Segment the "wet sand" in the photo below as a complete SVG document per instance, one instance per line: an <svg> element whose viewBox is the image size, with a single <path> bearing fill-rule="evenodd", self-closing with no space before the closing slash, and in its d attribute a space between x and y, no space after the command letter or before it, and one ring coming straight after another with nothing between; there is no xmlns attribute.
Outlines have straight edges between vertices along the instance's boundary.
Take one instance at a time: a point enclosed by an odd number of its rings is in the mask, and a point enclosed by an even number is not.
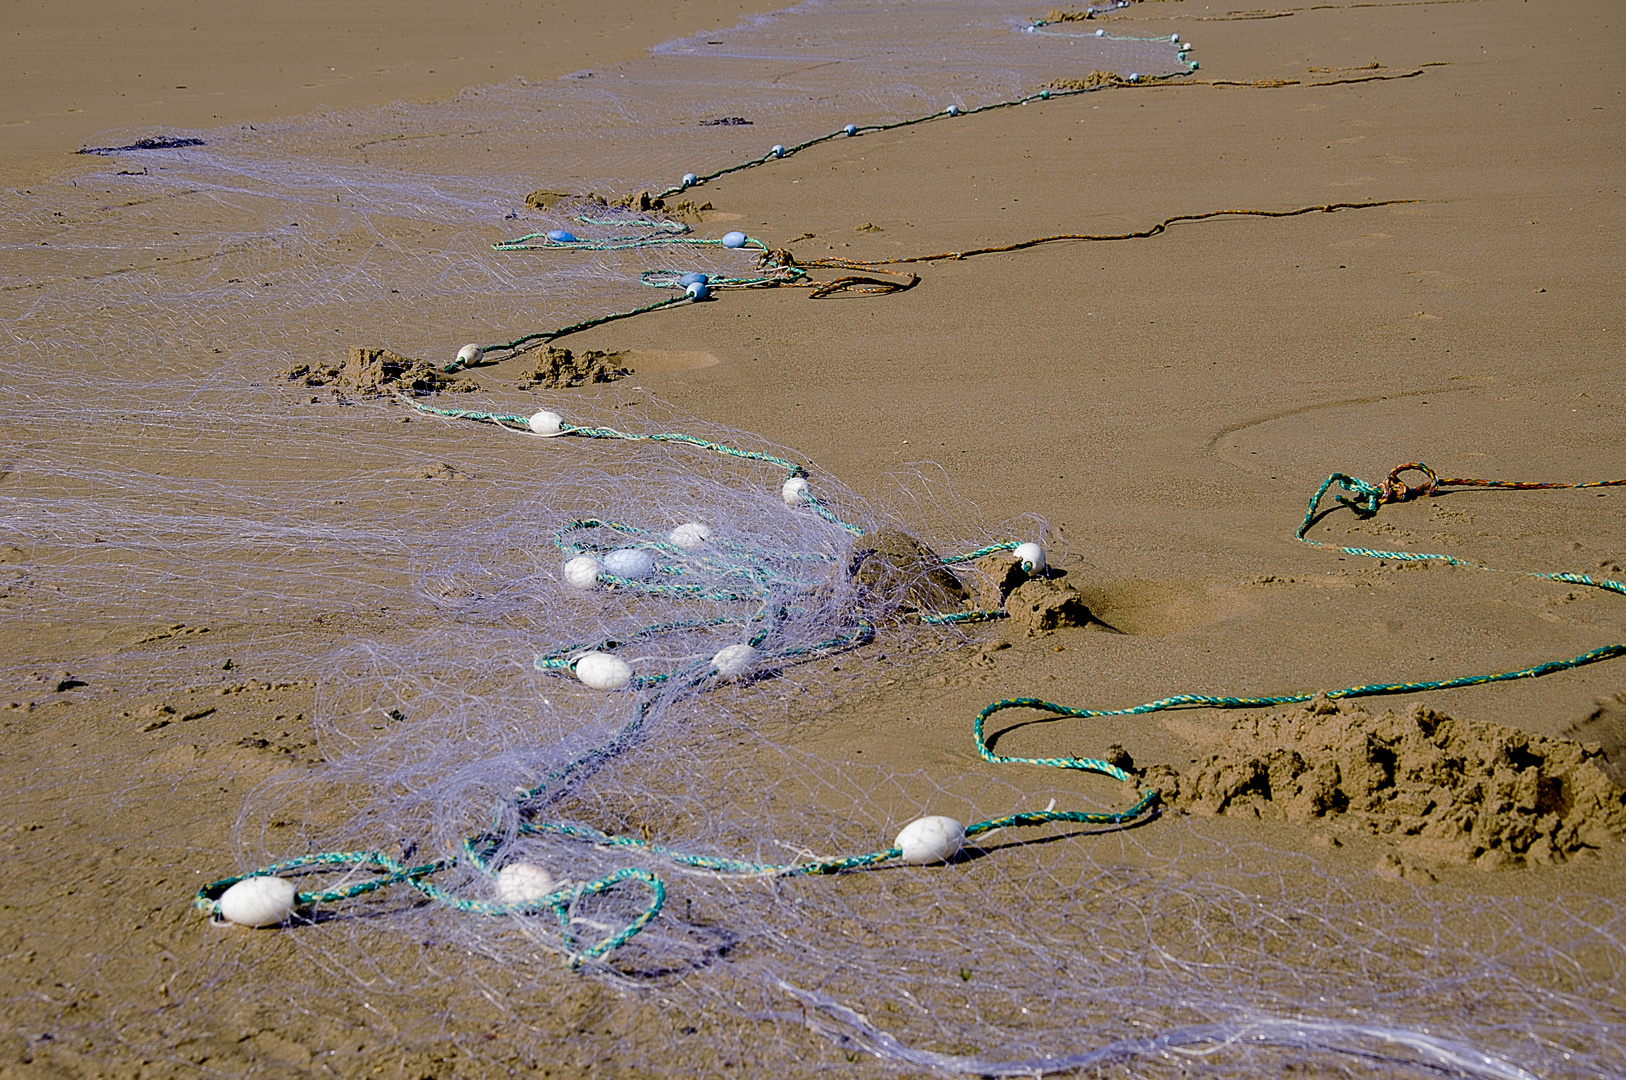
<svg viewBox="0 0 1626 1080"><path fill-rule="evenodd" d="M1137 231L1176 214L1394 200L1391 205L1274 219L1239 217L1179 224L1150 239L1055 245L917 266L921 284L895 296L810 301L797 290L751 292L575 335L566 345L647 356L637 382L677 408L796 447L863 494L882 496L928 461L992 522L1037 511L1066 537L1069 577L1096 590L1098 614L1125 633L1077 628L978 656L939 657L891 686L848 701L804 736L806 747L839 761L952 770L973 764L969 717L994 698L1029 694L1080 705L1120 707L1178 692L1272 692L1515 668L1626 639L1626 605L1449 570L1379 566L1293 541L1309 493L1333 470L1376 481L1401 462L1425 461L1445 475L1548 481L1612 479L1626 472L1626 371L1619 359L1620 168L1626 103L1612 70L1618 13L1602 0L1544 6L1488 1L1308 6L1271 19L1226 17L1225 5L1143 3L1103 23L1133 33L1179 33L1196 41L1199 83L1122 88L820 146L783 164L708 183L716 227L744 227L805 257L881 258L969 249L1058 233ZM120 828L131 835L181 801L216 799L218 831L191 836L199 867L219 865L241 791L287 762L313 756L311 686L268 676L225 695L129 680L82 697L56 679L109 645L104 628L42 632L23 612L4 631L16 665L35 664L39 678L12 689L0 765L14 791L0 842L21 865L4 888L0 948L11 974L0 1080L51 1075L195 1075L192 1043L133 1049L113 1034L167 986L168 970L197 968L216 947L183 902L195 883L108 841L105 822L59 802L113 710L162 738L147 766L176 776L165 804L120 806ZM538 42L513 41L521 4L475 29L413 19L301 23L303 62L279 69L221 48L206 65L71 51L44 28L32 53L53 62L51 79L3 95L23 124L5 127L7 183L44 173L72 146L105 128L194 127L402 97L433 98L480 79L556 74L627 55L681 31L733 18L740 5L665 5L629 21L632 5L553 5ZM1371 523L1340 517L1323 538L1341 544L1452 552L1496 566L1615 574L1626 555L1626 490L1474 494L1388 507ZM451 1068L374 1040L340 1054L328 1026L270 1015L212 1035L211 1066L235 1073L272 1060L299 1071L406 1077ZM1563 735L1626 682L1621 660L1547 678L1429 695L1432 709L1546 736ZM1626 854L1617 840L1565 865L1499 871L1437 866L1422 887L1505 896L1626 890ZM1217 743L1234 716L1187 712L1175 720L1116 719L1089 731L1089 744L1122 743L1141 761L1185 767ZM1229 842L1308 851L1321 830L1230 815L1206 824ZM1361 840L1316 855L1352 875L1382 864L1384 846ZM286 632L316 649L342 632L390 634L385 620ZM154 49L194 31L175 11L142 29ZM119 29L112 6L82 4L85 23ZM402 446L435 454L436 432L410 430ZM530 359L487 368L493 381L517 381ZM38 1041L63 1024L85 1033L73 1046ZM1017 735L1016 750L1046 752L1043 731ZM352 78L322 53L337 37ZM559 1075L598 1075L579 1061Z"/></svg>

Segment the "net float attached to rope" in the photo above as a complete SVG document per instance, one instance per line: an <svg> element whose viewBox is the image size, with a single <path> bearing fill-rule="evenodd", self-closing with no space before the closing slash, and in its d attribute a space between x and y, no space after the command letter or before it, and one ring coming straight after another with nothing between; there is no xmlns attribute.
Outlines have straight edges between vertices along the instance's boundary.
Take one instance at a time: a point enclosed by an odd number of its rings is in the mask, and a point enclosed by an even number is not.
<svg viewBox="0 0 1626 1080"><path fill-rule="evenodd" d="M585 591L593 589L597 584L599 575L605 570L605 566L592 556L582 555L571 559L565 564L564 575L566 582L574 588Z"/></svg>
<svg viewBox="0 0 1626 1080"><path fill-rule="evenodd" d="M899 833L893 846L901 851L901 861L910 865L924 865L946 862L959 852L965 840L965 826L954 818L932 814L911 822Z"/></svg>
<svg viewBox="0 0 1626 1080"><path fill-rule="evenodd" d="M711 665L721 679L734 680L747 676L755 671L761 655L759 650L748 644L740 643L722 648L712 657Z"/></svg>
<svg viewBox="0 0 1626 1080"><path fill-rule="evenodd" d="M252 876L235 883L220 896L217 911L222 919L240 925L258 928L279 925L289 920L295 911L297 902L297 889L293 882L274 876Z"/></svg>
<svg viewBox="0 0 1626 1080"><path fill-rule="evenodd" d="M496 875L495 890L499 900L505 904L516 905L526 904L542 899L554 891L555 884L552 875L545 869L533 863L517 862L503 867Z"/></svg>
<svg viewBox="0 0 1626 1080"><path fill-rule="evenodd" d="M1047 567L1045 552L1039 544L1032 542L1027 542L1017 546L1012 553L1021 561L1024 571L1030 574L1042 572Z"/></svg>
<svg viewBox="0 0 1626 1080"><path fill-rule="evenodd" d="M613 550L604 555L601 560L605 570L614 576L630 579L641 579L650 575L653 571L653 559L649 552L635 548L624 548Z"/></svg>
<svg viewBox="0 0 1626 1080"><path fill-rule="evenodd" d="M579 681L593 689L612 690L624 688L631 682L633 673L630 665L619 657L599 652L589 652L577 659L574 665L574 672Z"/></svg>
<svg viewBox="0 0 1626 1080"><path fill-rule="evenodd" d="M689 522L680 525L673 529L669 535L670 542L679 547L688 550L699 547L710 540L712 534L710 528L702 523Z"/></svg>
<svg viewBox="0 0 1626 1080"><path fill-rule="evenodd" d="M545 437L555 436L562 433L562 418L559 414L544 410L531 415L527 421L527 428L531 433Z"/></svg>

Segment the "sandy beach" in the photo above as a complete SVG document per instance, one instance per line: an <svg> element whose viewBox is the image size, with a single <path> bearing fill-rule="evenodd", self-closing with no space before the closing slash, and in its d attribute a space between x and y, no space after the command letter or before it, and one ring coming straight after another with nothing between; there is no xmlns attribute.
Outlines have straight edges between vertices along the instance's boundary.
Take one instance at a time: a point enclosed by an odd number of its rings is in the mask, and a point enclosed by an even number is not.
<svg viewBox="0 0 1626 1080"><path fill-rule="evenodd" d="M1605 590L1463 567L1354 556L1337 548L1441 552L1491 567L1618 579L1626 558L1626 488L1467 492L1326 517L1305 546L1294 539L1311 493L1335 471L1377 483L1396 466L1422 461L1442 476L1569 484L1626 477L1619 303L1626 96L1609 73L1620 13L1606 1L1407 0L1242 11L1194 0L1150 0L1062 28L1193 40L1197 71L836 141L699 186L697 234L740 228L806 263L833 258L869 265L1067 234L1120 235L1192 214L1143 239L1083 240L891 266L920 276L905 292L812 299L801 289L750 289L588 329L556 344L620 354L632 376L545 399L667 410L768 440L902 518L1049 522L1053 557L1091 610L1091 623L1029 635L1004 622L968 626L965 644L899 651L854 693L805 684L817 716L776 732L775 762L826 762L806 790L855 801L866 776L898 777L893 801L971 818L972 794L1022 789L1030 773L985 781L969 724L988 702L1019 696L1109 710L1185 693L1243 697L1518 670L1626 640L1626 600ZM308 664L358 641L400 647L437 627L290 575L296 618L250 608L202 625L170 613L63 619L37 589L132 560L167 566L177 598L201 586L158 545L108 562L54 521L14 519L0 543L0 639L10 680L0 734L0 843L9 867L0 891L0 1080L70 1076L333 1075L371 1077L929 1074L797 1019L796 1003L732 1007L703 971L654 989L556 971L474 984L458 965L478 947L405 941L398 956L357 961L319 925L274 932L210 926L190 905L194 890L268 844L263 783L320 768L339 740L318 719L348 709L342 682ZM765 3L559 3L470 8L219 7L13 6L6 23L4 185L21 193L81 164L71 153L115 133L186 131L453 95L468 86L613 69L659 43L770 9ZM1045 875L1082 881L1081 858L1134 875L1185 865L1245 894L1485 913L1488 941L1505 912L1569 896L1605 940L1618 931L1626 855L1606 806L1559 857L1401 844L1351 812L1304 817L1263 796L1225 800L1183 778L1155 821L1047 846ZM315 501L389 477L445 492L449 527L464 528L538 472L536 442L341 405L301 383L286 400L371 445L348 458L318 448L233 474L243 490L308 487ZM1437 715L1587 745L1588 766L1621 782L1626 743L1626 658L1535 678L1364 701L1368 714ZM1100 758L1111 745L1173 777L1252 758L1233 709L1012 726L1000 753ZM110 452L104 465L177 477L155 505L200 515L221 494L181 483L229 458L230 430L180 446L149 423L138 460ZM255 363L265 385L295 365L342 364L346 348L470 336L437 306L402 304L397 323ZM1620 948L1546 940L1542 959L1598 999L1588 1040L1621 1030ZM0 492L15 501L91 483L30 466L30 449L72 408L42 400L0 463ZM521 409L530 352L470 369L481 393L432 395L437 407ZM1044 922L1015 855L988 857L991 907ZM52 267L35 261L6 275L13 294L49 302ZM1248 711L1354 723L1356 705ZM1104 1076L1186 1067L1168 1057L1102 1066ZM949 1056L996 1052L942 1034L932 1045ZM1043 780L1111 802L1114 784ZM545 296L513 321L550 324ZM912 1014L859 1009L881 1027ZM1587 1063L1623 1061L1589 1041ZM481 246L513 235L495 218ZM888 903L929 902L901 885ZM117 341L84 346L115 363ZM26 365L18 331L6 366Z"/></svg>

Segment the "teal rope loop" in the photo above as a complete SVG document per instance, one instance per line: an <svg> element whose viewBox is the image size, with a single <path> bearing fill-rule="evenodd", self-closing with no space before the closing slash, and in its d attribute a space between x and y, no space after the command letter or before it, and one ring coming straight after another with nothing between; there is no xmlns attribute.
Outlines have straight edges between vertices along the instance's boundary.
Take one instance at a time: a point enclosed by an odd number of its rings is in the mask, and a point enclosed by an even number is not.
<svg viewBox="0 0 1626 1080"><path fill-rule="evenodd" d="M1227 696L1180 694L1126 708L1094 709L1066 706L1034 698L1013 698L991 703L978 713L973 729L980 756L991 762L1018 762L1066 767L1071 759L1009 759L994 754L985 733L986 720L1002 711L1014 708L1033 709L1066 718L1091 718L1148 714L1176 708L1202 707L1226 709L1259 708L1310 701L1320 694L1332 700L1452 689L1540 677L1626 655L1626 642L1602 646L1574 657L1553 660L1510 671L1459 676L1442 680L1372 683L1324 691L1296 692L1270 696ZM1343 473L1334 473L1321 483L1312 496L1303 519L1293 537L1312 546L1336 550L1349 555L1387 561L1435 562L1491 572L1509 572L1533 578L1590 587L1626 596L1626 582L1567 572L1507 571L1444 554L1378 550L1329 544L1307 538L1330 491L1335 501L1364 517L1372 517L1385 504L1381 487Z"/></svg>
<svg viewBox="0 0 1626 1080"><path fill-rule="evenodd" d="M627 943L660 913L665 901L665 884L658 876L638 868L622 868L593 881L560 889L540 898L516 903L495 903L454 896L430 882L428 878L457 864L455 859L441 859L409 868L379 852L330 852L304 856L272 864L251 873L224 878L204 886L194 897L193 906L212 918L219 919L219 897L234 884L247 879L324 866L344 866L374 868L382 875L338 889L297 892L294 905L304 909L353 899L396 883L407 884L428 898L461 912L487 916L532 914L551 908L562 930L560 950L574 969L585 960L600 958ZM606 893L627 881L639 882L651 891L650 903L627 924L586 948L578 947L578 937L572 932L572 907L584 897Z"/></svg>

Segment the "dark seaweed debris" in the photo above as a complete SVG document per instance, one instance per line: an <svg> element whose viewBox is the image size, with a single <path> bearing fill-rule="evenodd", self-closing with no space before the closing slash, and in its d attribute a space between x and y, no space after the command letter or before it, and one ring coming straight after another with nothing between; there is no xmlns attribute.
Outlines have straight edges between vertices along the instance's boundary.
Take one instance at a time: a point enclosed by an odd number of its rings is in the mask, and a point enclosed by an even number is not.
<svg viewBox="0 0 1626 1080"><path fill-rule="evenodd" d="M701 126L748 126L754 123L747 118L737 117L725 117L701 122Z"/></svg>
<svg viewBox="0 0 1626 1080"><path fill-rule="evenodd" d="M131 144L114 147L81 148L77 153L105 156L125 152L144 150L163 150L205 145L203 139L192 137L180 138L164 136L142 138Z"/></svg>

